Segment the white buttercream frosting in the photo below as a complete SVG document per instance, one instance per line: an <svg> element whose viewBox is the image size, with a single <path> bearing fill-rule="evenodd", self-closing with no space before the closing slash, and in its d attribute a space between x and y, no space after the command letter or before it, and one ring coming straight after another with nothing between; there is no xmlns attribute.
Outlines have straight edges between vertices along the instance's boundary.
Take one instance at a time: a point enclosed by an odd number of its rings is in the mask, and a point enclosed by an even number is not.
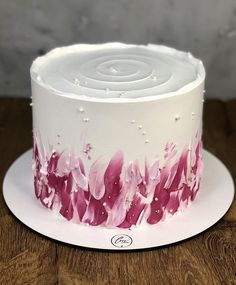
<svg viewBox="0 0 236 285"><path fill-rule="evenodd" d="M54 49L43 56L37 58L33 63L31 69L31 78L44 87L54 91L59 95L83 99L91 99L95 98L100 100L130 101L156 97L170 96L177 93L186 92L192 89L203 81L205 77L205 72L201 61L197 59L190 54L163 46L149 44L145 46L141 45L134 45L118 43L109 43L105 44L80 44L64 47Z"/></svg>

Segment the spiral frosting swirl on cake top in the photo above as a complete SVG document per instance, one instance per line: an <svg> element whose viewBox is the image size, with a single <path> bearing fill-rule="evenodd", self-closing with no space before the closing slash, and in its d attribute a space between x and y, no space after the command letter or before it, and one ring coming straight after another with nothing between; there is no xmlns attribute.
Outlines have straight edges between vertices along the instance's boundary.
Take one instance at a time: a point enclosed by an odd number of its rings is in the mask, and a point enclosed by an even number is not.
<svg viewBox="0 0 236 285"><path fill-rule="evenodd" d="M154 96L161 96L174 93L181 90L186 91L196 85L204 79L205 75L204 69L201 61L195 58L189 53L182 52L165 46L151 45L144 46L138 45L128 45L120 43L109 43L92 45L80 44L55 49L46 54L45 56L39 57L33 62L31 69L31 75L33 80L59 94L71 97L84 98L112 99L117 100L136 99Z"/></svg>

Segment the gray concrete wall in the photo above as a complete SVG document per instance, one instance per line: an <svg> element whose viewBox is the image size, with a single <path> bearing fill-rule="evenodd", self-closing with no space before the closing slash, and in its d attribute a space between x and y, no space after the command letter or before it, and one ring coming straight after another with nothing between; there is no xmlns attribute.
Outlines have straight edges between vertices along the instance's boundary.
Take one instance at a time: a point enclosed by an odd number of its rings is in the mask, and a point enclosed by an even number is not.
<svg viewBox="0 0 236 285"><path fill-rule="evenodd" d="M227 99L236 96L236 0L230 0L92 0L10 0L0 0L0 96L30 96L29 68L33 58L56 46L65 45L81 42L87 42L91 43L111 41L121 41L135 43L159 43L190 51L203 60L207 69L207 96Z"/></svg>

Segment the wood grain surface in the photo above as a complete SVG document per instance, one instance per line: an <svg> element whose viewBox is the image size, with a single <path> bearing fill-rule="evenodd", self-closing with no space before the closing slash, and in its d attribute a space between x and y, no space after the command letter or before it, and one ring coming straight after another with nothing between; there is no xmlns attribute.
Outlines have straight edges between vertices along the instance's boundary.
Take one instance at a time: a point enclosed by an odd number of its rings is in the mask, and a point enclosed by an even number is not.
<svg viewBox="0 0 236 285"><path fill-rule="evenodd" d="M59 284L63 285L72 284L143 284L163 284L167 285L196 284L218 285L227 284L236 284L236 205L235 201L226 215L215 225L206 231L188 240L172 245L150 250L133 252L103 252L88 250L63 244L44 237L26 227L13 216L5 205L1 190L0 199L0 285L16 284ZM3 178L10 164L22 153L31 147L32 143L31 112L28 99L0 99L0 184L2 185ZM236 100L225 102L214 100L205 102L204 121L204 144L205 148L220 158L228 168L235 180L236 176Z"/></svg>

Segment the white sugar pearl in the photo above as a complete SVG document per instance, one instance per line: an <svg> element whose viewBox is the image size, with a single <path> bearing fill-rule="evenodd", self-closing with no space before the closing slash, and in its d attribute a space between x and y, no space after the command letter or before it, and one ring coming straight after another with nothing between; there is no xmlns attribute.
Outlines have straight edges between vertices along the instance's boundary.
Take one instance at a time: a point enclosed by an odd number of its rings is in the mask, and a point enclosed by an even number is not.
<svg viewBox="0 0 236 285"><path fill-rule="evenodd" d="M176 122L180 120L180 115L176 115L174 118L174 119Z"/></svg>
<svg viewBox="0 0 236 285"><path fill-rule="evenodd" d="M74 78L73 83L76 85L80 85L80 82L78 78Z"/></svg>
<svg viewBox="0 0 236 285"><path fill-rule="evenodd" d="M156 75L152 75L151 77L154 82L157 81L157 76Z"/></svg>
<svg viewBox="0 0 236 285"><path fill-rule="evenodd" d="M81 107L78 109L80 113L84 113L84 111L85 111L83 107Z"/></svg>
<svg viewBox="0 0 236 285"><path fill-rule="evenodd" d="M84 117L83 122L87 122L86 123L90 121L90 119L89 118L85 118Z"/></svg>

